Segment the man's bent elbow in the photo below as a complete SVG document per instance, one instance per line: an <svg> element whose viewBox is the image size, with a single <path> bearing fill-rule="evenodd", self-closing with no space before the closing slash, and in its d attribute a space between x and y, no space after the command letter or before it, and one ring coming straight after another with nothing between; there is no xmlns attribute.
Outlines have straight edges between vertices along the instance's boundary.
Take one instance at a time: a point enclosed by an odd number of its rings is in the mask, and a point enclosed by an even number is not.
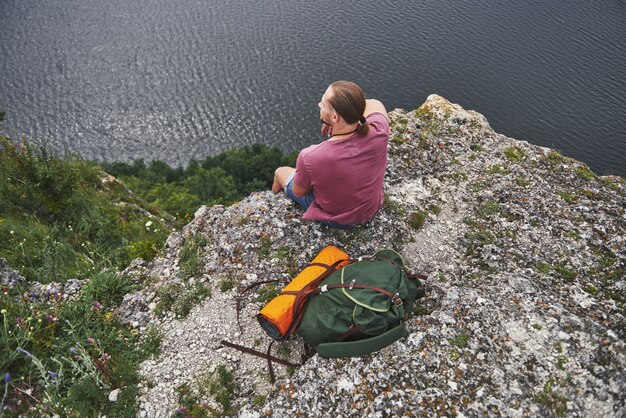
<svg viewBox="0 0 626 418"><path fill-rule="evenodd" d="M297 197L302 197L309 193L311 191L300 187L292 183L291 187L292 189L293 194Z"/></svg>

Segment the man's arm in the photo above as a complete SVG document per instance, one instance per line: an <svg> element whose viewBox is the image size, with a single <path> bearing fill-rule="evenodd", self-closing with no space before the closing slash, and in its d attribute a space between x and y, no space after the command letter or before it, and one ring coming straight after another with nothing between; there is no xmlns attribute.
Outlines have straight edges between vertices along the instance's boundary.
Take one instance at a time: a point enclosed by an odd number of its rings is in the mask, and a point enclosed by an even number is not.
<svg viewBox="0 0 626 418"><path fill-rule="evenodd" d="M367 99L366 102L366 106L364 112L364 116L366 117L373 113L377 112L382 113L389 121L389 118L387 114L387 112L384 106L379 100L373 99Z"/></svg>
<svg viewBox="0 0 626 418"><path fill-rule="evenodd" d="M296 185L295 182L292 181L291 187L292 187L293 194L297 197L301 197L306 195L307 194L312 190L310 189L304 189Z"/></svg>

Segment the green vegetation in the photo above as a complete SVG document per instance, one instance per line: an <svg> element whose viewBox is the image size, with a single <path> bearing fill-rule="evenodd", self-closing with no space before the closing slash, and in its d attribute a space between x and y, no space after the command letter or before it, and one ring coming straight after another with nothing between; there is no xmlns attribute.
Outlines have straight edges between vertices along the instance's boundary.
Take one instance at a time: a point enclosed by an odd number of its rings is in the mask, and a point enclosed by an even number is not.
<svg viewBox="0 0 626 418"><path fill-rule="evenodd" d="M559 165L563 163L565 161L565 157L561 154L558 152L554 150L550 150L547 155L541 158L541 160L551 166Z"/></svg>
<svg viewBox="0 0 626 418"><path fill-rule="evenodd" d="M197 276L201 273L202 263L202 250L207 245L207 241L204 237L198 236L190 236L184 243L180 251L179 258L179 267L180 265L179 275L181 278L186 279Z"/></svg>
<svg viewBox="0 0 626 418"><path fill-rule="evenodd" d="M468 331L467 330L463 330L463 331L454 338L453 338L449 340L451 344L459 348L465 348L469 345L470 335Z"/></svg>
<svg viewBox="0 0 626 418"><path fill-rule="evenodd" d="M497 174L507 174L510 172L505 168L498 164L496 164L491 166L486 170L487 174L492 174L490 175Z"/></svg>
<svg viewBox="0 0 626 418"><path fill-rule="evenodd" d="M429 211L434 214L437 215L439 215L440 214L442 210L441 207L435 204L431 204L430 206L429 204Z"/></svg>
<svg viewBox="0 0 626 418"><path fill-rule="evenodd" d="M525 151L517 146L513 146L505 149L504 152L506 159L511 162L518 162L522 160L525 156Z"/></svg>
<svg viewBox="0 0 626 418"><path fill-rule="evenodd" d="M236 412L232 403L232 398L236 388L232 371L222 364L214 373L197 380L193 388L188 384L183 384L176 388L179 406L172 416L174 418L184 418L188 417L199 418L203 418L231 416ZM212 396L221 406L221 411L210 406L204 401L208 396Z"/></svg>
<svg viewBox="0 0 626 418"><path fill-rule="evenodd" d="M155 349L155 341L141 343L136 333L128 327L121 325L112 312L119 295L107 296L99 290L110 288L119 289L128 283L121 278L118 287L108 274L92 276L88 290L82 293L78 301L64 302L63 296L48 289L37 292L29 290L28 283L10 283L1 285L3 297L0 302L2 321L0 328L0 368L7 377L6 394L2 401L3 412L12 416L24 415L33 416L97 416L102 413L111 416L133 416L139 378L137 371L139 363L150 356ZM115 404L108 401L107 394L114 389L120 389L118 400ZM30 396L23 396L26 391Z"/></svg>
<svg viewBox="0 0 626 418"><path fill-rule="evenodd" d="M585 180L590 181L596 178L596 175L587 167L580 167L576 169L576 171L579 177L583 178Z"/></svg>
<svg viewBox="0 0 626 418"><path fill-rule="evenodd" d="M557 193L565 202L570 203L576 202L578 199L578 197L576 195L565 192L557 192Z"/></svg>
<svg viewBox="0 0 626 418"><path fill-rule="evenodd" d="M473 151L477 152L481 152L485 149L482 144L478 143L471 143L470 145L470 149Z"/></svg>
<svg viewBox="0 0 626 418"><path fill-rule="evenodd" d="M222 416L231 416L235 411L232 404L231 399L235 390L233 374L226 366L220 365L214 377L214 380L210 386L209 392L222 407Z"/></svg>
<svg viewBox="0 0 626 418"><path fill-rule="evenodd" d="M203 300L212 296L211 289L201 282L195 282L191 287L185 288L181 283L171 283L161 288L157 293L159 297L159 301L155 309L155 314L158 315L171 310L177 317L183 318L187 316L195 305Z"/></svg>
<svg viewBox="0 0 626 418"><path fill-rule="evenodd" d="M398 216L405 216L406 212L402 205L397 201L393 199L386 194L385 193L383 206L386 211L391 214Z"/></svg>
<svg viewBox="0 0 626 418"><path fill-rule="evenodd" d="M526 176L519 176L517 177L516 178L516 184L521 187L525 188L529 186L530 184L530 178Z"/></svg>
<svg viewBox="0 0 626 418"><path fill-rule="evenodd" d="M217 156L191 162L187 168L172 168L161 161L101 164L74 157L61 159L44 147L26 142L16 143L0 135L0 255L26 280L0 284L0 369L4 373L5 389L0 406L3 414L37 416L135 416L139 363L159 353L163 336L160 330L151 327L140 339L135 330L119 322L114 312L124 295L135 290L141 277L132 279L119 273L135 258L152 259L161 251L168 235L195 212L201 204L230 203L253 191L270 188L274 167L284 164L294 165L295 155L284 157L279 151L260 145L229 150ZM171 311L180 316L186 316L194 305L211 295L210 288L197 281L192 285L172 284L158 290L157 312ZM201 274L203 249L208 240L193 236L187 238L180 255L180 278L186 280ZM86 279L78 295L69 300L45 284L75 279ZM109 402L108 395L114 389L120 389L117 402ZM35 281L45 285L33 287Z"/></svg>
<svg viewBox="0 0 626 418"><path fill-rule="evenodd" d="M219 288L222 293L226 292L232 289L236 286L236 279L230 274L221 279L219 283Z"/></svg>
<svg viewBox="0 0 626 418"><path fill-rule="evenodd" d="M124 267L136 256L151 259L161 247L174 223L170 216L144 204L135 198L119 183L104 180L106 175L97 166L76 158L62 160L50 154L45 148L32 146L28 143L14 144L7 138L0 136L0 176L3 180L0 184L0 252L12 267L18 270L26 279L45 283L65 281L69 278L82 277L105 268L118 269Z"/></svg>
<svg viewBox="0 0 626 418"><path fill-rule="evenodd" d="M554 378L550 377L545 384L543 388L543 391L537 394L533 397L533 401L538 404L543 405L549 409L552 413L558 417L564 417L567 413L567 403L569 399L559 394L554 391L554 386L556 382Z"/></svg>
<svg viewBox="0 0 626 418"><path fill-rule="evenodd" d="M285 156L276 148L271 148L261 144L256 144L251 146L238 147L227 150L215 156L210 156L201 161L192 160L186 167L173 168L162 161L153 161L147 165L143 160L137 160L132 163L103 163L102 166L105 171L119 178L132 190L148 202L152 203L175 215L180 220L189 221L200 205L229 204L239 200L254 191L270 189L275 168L282 165L295 166L296 152Z"/></svg>
<svg viewBox="0 0 626 418"><path fill-rule="evenodd" d="M428 216L428 213L424 211L418 211L416 212L412 212L409 218L408 222L410 227L416 230L420 230L423 227Z"/></svg>
<svg viewBox="0 0 626 418"><path fill-rule="evenodd" d="M252 401L255 406L260 408L261 407L265 404L266 400L267 397L263 395L256 395L253 397L253 401Z"/></svg>
<svg viewBox="0 0 626 418"><path fill-rule="evenodd" d="M270 236L265 234L265 235L261 236L260 239L259 246L256 250L257 256L260 258L267 258L270 256L272 243Z"/></svg>
<svg viewBox="0 0 626 418"><path fill-rule="evenodd" d="M268 303L278 295L280 291L275 283L271 283L263 286L259 290L257 296L257 301L261 302L264 305Z"/></svg>
<svg viewBox="0 0 626 418"><path fill-rule="evenodd" d="M477 214L482 218L486 218L496 214L500 214L501 210L497 201L495 200L489 200L476 209Z"/></svg>

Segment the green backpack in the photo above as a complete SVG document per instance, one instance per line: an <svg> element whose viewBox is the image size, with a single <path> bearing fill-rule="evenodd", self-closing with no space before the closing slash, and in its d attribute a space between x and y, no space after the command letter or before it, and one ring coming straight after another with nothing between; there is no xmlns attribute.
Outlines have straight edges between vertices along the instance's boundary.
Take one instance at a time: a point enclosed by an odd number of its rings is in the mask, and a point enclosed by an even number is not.
<svg viewBox="0 0 626 418"><path fill-rule="evenodd" d="M412 310L412 306L416 299L424 294L419 280L413 275L407 273L400 255L392 250L381 250L369 258L351 263L332 273L309 294L307 303L296 332L324 358L360 356L379 350L407 335L404 322Z"/></svg>

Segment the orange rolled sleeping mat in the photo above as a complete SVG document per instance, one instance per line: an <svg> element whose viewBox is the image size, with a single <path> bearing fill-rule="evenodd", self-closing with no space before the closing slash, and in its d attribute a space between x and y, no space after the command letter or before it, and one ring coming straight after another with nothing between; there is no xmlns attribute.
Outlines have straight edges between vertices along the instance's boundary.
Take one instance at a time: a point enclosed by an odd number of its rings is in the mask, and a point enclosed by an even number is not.
<svg viewBox="0 0 626 418"><path fill-rule="evenodd" d="M284 294L281 292L278 296L269 302L258 314L257 318L261 326L269 336L277 340L280 340L286 337L288 332L292 333L296 330L292 325L294 320L299 321L299 318L294 318L294 306L297 296L294 294ZM349 263L349 255L335 246L327 246L314 258L312 262L283 289L283 292L290 292L294 293L302 290L329 270L329 267L333 266L332 271L336 270Z"/></svg>

